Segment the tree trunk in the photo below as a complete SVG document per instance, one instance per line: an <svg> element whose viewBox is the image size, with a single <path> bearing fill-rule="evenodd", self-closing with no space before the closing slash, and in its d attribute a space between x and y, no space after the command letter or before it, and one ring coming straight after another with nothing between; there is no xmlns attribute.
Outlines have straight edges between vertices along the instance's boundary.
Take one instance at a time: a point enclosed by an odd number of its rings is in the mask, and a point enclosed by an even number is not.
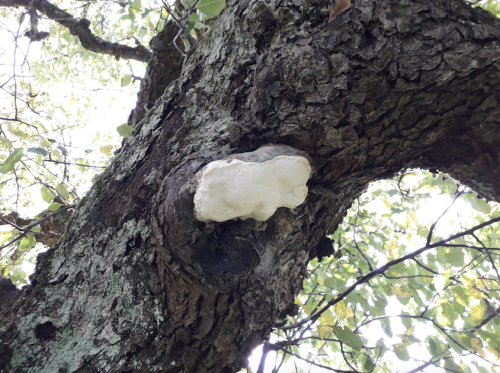
<svg viewBox="0 0 500 373"><path fill-rule="evenodd" d="M0 372L235 372L245 365L248 354L295 311L294 298L301 288L307 262L314 257L321 238L335 230L356 197L374 180L390 177L409 166L443 171L490 199L500 200L499 54L499 22L483 10L475 9L458 0L353 0L353 6L328 8L330 1L299 0L233 1L228 5L183 72L138 125L124 147L76 209L64 236L54 248L41 255L31 284L15 302L16 291L8 286L0 287L0 299L10 306L1 309ZM238 153L252 151L267 143L285 144L307 153L314 169L306 202L294 209L280 208L267 222L250 219L205 224L193 218L193 175L209 162Z"/></svg>

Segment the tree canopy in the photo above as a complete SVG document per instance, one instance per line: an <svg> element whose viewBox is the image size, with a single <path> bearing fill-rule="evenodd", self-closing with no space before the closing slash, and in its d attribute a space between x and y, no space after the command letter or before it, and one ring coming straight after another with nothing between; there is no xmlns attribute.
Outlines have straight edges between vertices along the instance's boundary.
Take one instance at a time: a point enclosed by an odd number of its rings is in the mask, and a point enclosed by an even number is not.
<svg viewBox="0 0 500 373"><path fill-rule="evenodd" d="M321 240L316 257L309 262L301 294L295 298L296 307L264 344L260 373L271 351L279 352L273 372L278 372L287 361L298 371L307 371L302 364L337 372L393 372L395 366L407 373L420 371L479 372L500 371L500 262L499 205L484 199L444 174L410 169L393 178L373 184L356 201L337 230ZM174 31L167 34L181 68L169 60L164 64L177 74L210 32L225 5L225 0L178 1L174 4L156 1L53 1L0 0L0 33L7 42L2 45L0 128L0 228L0 276L9 277L18 287L28 283L27 262L57 242L72 211L90 187L98 173L107 167L143 116L151 110L154 102L140 102L134 113L143 112L135 120L129 111L142 82L141 91L145 91L144 70L160 48L154 42L170 26ZM352 7L351 1L338 1L329 10L333 19ZM500 2L489 0L474 3L496 15L500 14ZM326 190L315 189L312 193L329 194ZM407 362L403 370L397 361Z"/></svg>

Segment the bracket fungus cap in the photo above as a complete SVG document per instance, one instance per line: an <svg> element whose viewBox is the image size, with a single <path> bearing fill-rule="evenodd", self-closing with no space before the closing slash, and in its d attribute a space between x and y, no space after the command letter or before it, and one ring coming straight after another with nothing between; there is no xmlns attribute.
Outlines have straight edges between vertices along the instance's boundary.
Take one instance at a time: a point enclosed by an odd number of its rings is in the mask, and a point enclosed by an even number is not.
<svg viewBox="0 0 500 373"><path fill-rule="evenodd" d="M253 152L237 154L226 159L211 162L207 165L197 174L198 184L194 198L194 211L196 219L205 222L213 221L220 222L238 218L243 219L251 218L262 221L269 219L279 207L294 208L303 203L307 195L308 191L306 184L311 175L311 168L309 160L305 156L299 155L301 152L290 147L281 145L268 145Z"/></svg>

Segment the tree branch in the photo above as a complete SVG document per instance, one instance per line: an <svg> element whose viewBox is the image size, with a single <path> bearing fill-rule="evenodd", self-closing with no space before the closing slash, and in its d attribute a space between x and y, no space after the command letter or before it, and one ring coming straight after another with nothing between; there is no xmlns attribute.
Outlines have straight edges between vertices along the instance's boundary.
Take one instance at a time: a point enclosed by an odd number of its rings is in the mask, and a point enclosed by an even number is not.
<svg viewBox="0 0 500 373"><path fill-rule="evenodd" d="M78 37L83 47L88 50L97 53L112 55L116 58L132 59L144 62L148 62L153 53L141 45L134 47L128 46L106 41L94 35L90 29L90 21L86 19L77 19L68 13L46 0L0 0L0 7L17 7L22 6L30 9L34 9L69 29L70 33Z"/></svg>
<svg viewBox="0 0 500 373"><path fill-rule="evenodd" d="M391 261L358 279L355 283L335 298L330 301L323 307L308 317L293 324L282 327L279 329L284 330L293 329L310 321L314 321L320 317L327 309L344 299L349 294L353 291L360 285L367 282L378 275L382 275L386 270L395 265L410 259L414 258L418 255L433 248L436 248L456 239L471 234L480 229L487 226L500 221L500 217L497 217L457 234L451 236L435 243L428 242L425 246L417 250L398 259Z"/></svg>
<svg viewBox="0 0 500 373"><path fill-rule="evenodd" d="M47 216L46 216L22 229L21 227L21 234L14 239L0 247L0 250L18 241L24 237L31 232L31 229L37 225L42 225L42 224L67 210L74 208L77 205L70 205L68 206L62 207L57 211ZM59 235L58 233L54 234L54 233L47 235L47 239L53 244L59 239L62 234L64 230L65 226L64 226L62 231ZM35 238L42 237L41 235L37 235L34 231ZM50 246L46 243L39 239L39 241ZM4 220L2 217L2 221ZM10 222L8 222L11 226Z"/></svg>

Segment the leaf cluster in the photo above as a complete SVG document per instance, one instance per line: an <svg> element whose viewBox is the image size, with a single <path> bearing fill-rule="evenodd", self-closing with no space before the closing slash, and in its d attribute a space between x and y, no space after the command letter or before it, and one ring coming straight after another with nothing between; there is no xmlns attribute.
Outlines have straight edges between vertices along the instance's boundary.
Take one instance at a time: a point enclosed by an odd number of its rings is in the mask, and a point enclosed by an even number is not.
<svg viewBox="0 0 500 373"><path fill-rule="evenodd" d="M391 372L404 366L403 372L416 372L427 367L461 373L495 371L500 354L500 278L497 269L500 265L500 235L498 231L499 205L478 199L476 195L443 175L414 171L392 180L375 183L357 201L338 230L330 236L336 253L320 262L311 260L303 292L295 299L301 311L270 339L269 346L281 353L281 364L291 362L321 366L327 371L348 372Z"/></svg>

